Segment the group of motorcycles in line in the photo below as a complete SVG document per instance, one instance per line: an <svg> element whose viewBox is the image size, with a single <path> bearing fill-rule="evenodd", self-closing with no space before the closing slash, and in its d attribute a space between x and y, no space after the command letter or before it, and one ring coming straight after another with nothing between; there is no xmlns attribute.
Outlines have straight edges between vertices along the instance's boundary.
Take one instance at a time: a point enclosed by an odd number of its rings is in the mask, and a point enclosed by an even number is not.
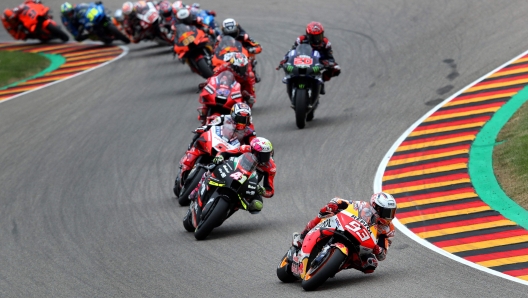
<svg viewBox="0 0 528 298"><path fill-rule="evenodd" d="M212 160L219 153L235 148L240 145L230 143L223 135L222 127L210 122L217 116L229 114L234 104L245 102L240 85L229 70L213 76L215 67L224 63L234 53L242 53L255 63L254 56L245 49L239 41L229 36L223 36L221 42L213 48L215 38L191 25L176 24L172 39L168 40L165 29L160 30L159 15L155 6L150 4L151 9L138 13L145 31L144 39L173 46L174 54L189 65L192 71L207 79L201 86L199 97L198 119L202 125L211 125L208 130L197 132L189 147L195 146L205 153L196 162L193 169L184 177L181 188L173 190L181 206L189 205L189 210L183 221L184 228L189 231L199 240L205 239L212 231L238 210L248 210L247 196L255 195L260 179L257 170L257 163L252 153L245 153L216 164ZM315 290L329 278L344 269L359 268L362 254L376 245L374 233L353 209L347 209L321 222L306 237L317 237L316 241L305 241L303 248L295 247L295 240L277 267L277 277L284 282L302 281L302 287L306 290ZM292 107L295 111L296 123L299 128L304 128L306 121L312 121L318 103L324 67L319 61L320 55L307 44L302 44L289 52L287 62L281 65L286 75L283 80L287 87ZM55 38L67 41L68 37L53 21L48 8L40 3L33 3L29 12L36 16L25 18L23 25L33 37L45 42ZM90 12L89 19L93 27L84 28L93 31L93 40L118 39L126 43L130 41L122 32L122 19L119 11L111 18L100 2ZM190 200L189 195L198 185L203 206L196 207L197 203ZM215 27L214 18L208 17L206 22ZM98 26L105 30L94 30Z"/></svg>

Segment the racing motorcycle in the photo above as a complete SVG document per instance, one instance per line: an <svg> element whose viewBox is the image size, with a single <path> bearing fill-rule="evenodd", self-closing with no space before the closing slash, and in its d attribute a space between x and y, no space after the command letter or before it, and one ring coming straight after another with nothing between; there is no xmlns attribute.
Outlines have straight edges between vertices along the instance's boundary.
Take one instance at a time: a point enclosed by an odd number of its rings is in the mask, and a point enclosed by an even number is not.
<svg viewBox="0 0 528 298"><path fill-rule="evenodd" d="M256 157L250 153L245 153L237 157L233 157L216 166L214 164L209 167L211 171L205 178L200 187L199 193L197 198L192 200L187 213L183 220L184 227L187 231L192 232L197 240L203 240L211 233L214 228L220 226L222 223L239 209L248 210L249 202L257 195L258 179Z"/></svg>
<svg viewBox="0 0 528 298"><path fill-rule="evenodd" d="M210 39L205 33L194 26L185 25L180 23L176 25L176 30L174 41L174 52L178 57L182 63L187 63L192 71L207 79L213 75L213 72L211 64L212 49Z"/></svg>
<svg viewBox="0 0 528 298"><path fill-rule="evenodd" d="M112 17L108 16L103 5L101 4L93 4L87 10L86 8L85 14L79 19L79 23L83 25L86 32L89 36L89 39L95 41L99 40L104 42L106 44L110 44L115 40L119 40L127 44L130 43L129 38L120 31L116 25L116 21Z"/></svg>
<svg viewBox="0 0 528 298"><path fill-rule="evenodd" d="M243 98L241 94L241 86L235 79L233 74L229 71L225 71L208 79L199 96L199 101L202 106L197 109L198 113L198 119L202 125L210 124L211 119L213 119L217 116L229 114L231 109L234 104L243 102Z"/></svg>
<svg viewBox="0 0 528 298"><path fill-rule="evenodd" d="M250 58L248 51L243 47L242 43L238 41L234 38L228 35L222 37L220 43L216 46L214 50L214 54L212 58L212 64L213 68L214 68L225 63L224 60L226 54L229 53L236 52L243 53L246 57Z"/></svg>
<svg viewBox="0 0 528 298"><path fill-rule="evenodd" d="M28 33L28 38L38 39L42 42L46 42L53 39L60 39L64 42L68 41L69 39L68 35L61 29L53 19L49 8L40 3L35 3L29 2L24 4L24 7L19 15L19 19L23 27Z"/></svg>
<svg viewBox="0 0 528 298"><path fill-rule="evenodd" d="M295 110L296 124L299 129L304 128L307 121L313 120L314 112L318 105L321 83L323 85L322 74L326 69L319 61L320 55L318 51L312 50L311 46L307 44L300 44L297 48L289 52L287 62L278 67L284 69L286 75L283 81L287 86L288 93L291 100L291 107Z"/></svg>
<svg viewBox="0 0 528 298"><path fill-rule="evenodd" d="M147 40L154 41L161 45L170 45L172 44L170 32L160 25L160 16L159 12L154 3L149 1L149 2L144 3L136 10L137 16L140 21L139 23L141 27L140 40Z"/></svg>
<svg viewBox="0 0 528 298"><path fill-rule="evenodd" d="M174 193L178 199L179 205L184 206L189 205L190 202L189 197L190 193L195 189L203 175L207 170L207 165L209 165L217 154L224 151L238 148L241 145L237 138L230 140L225 136L232 136L234 131L226 131L231 128L224 126L211 126L208 130L200 133L195 131L196 134L188 148L194 147L199 150L206 153L197 158L192 169L189 171L183 173L181 181L180 182L181 167L175 182Z"/></svg>
<svg viewBox="0 0 528 298"><path fill-rule="evenodd" d="M377 231L376 226L371 226L358 215L358 211L351 204L348 208L322 221L306 234L301 248L297 248L295 236L290 248L281 260L276 270L276 274L281 281L287 283L302 280L301 284L304 290L311 291L316 289L323 284L326 280L342 270L354 268L360 270L363 261L372 256L377 240Z"/></svg>

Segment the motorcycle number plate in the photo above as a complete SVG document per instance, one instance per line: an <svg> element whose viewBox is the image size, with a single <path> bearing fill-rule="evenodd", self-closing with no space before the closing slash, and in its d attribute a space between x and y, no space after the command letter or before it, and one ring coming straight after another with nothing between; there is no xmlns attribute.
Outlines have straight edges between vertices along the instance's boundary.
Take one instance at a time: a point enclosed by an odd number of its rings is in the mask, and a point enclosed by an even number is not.
<svg viewBox="0 0 528 298"><path fill-rule="evenodd" d="M154 23L158 18L159 16L155 13L150 13L147 18L150 23Z"/></svg>
<svg viewBox="0 0 528 298"><path fill-rule="evenodd" d="M293 64L298 67L308 67L312 65L313 61L314 60L310 57L305 55L301 55L295 58L294 59Z"/></svg>
<svg viewBox="0 0 528 298"><path fill-rule="evenodd" d="M92 22L99 12L96 8L92 8L87 14L88 15L86 15L89 21Z"/></svg>
<svg viewBox="0 0 528 298"><path fill-rule="evenodd" d="M193 42L195 39L195 37L191 35L192 36L189 36L182 41L183 45L186 46Z"/></svg>

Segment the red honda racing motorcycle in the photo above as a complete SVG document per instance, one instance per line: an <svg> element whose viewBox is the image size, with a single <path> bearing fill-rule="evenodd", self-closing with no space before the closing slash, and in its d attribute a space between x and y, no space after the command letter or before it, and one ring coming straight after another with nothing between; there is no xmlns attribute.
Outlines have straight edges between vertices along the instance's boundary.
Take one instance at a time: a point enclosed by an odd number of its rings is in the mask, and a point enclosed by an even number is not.
<svg viewBox="0 0 528 298"><path fill-rule="evenodd" d="M229 114L231 109L234 104L244 102L241 92L241 86L235 79L233 74L229 71L225 71L208 79L206 85L203 87L199 97L199 103L203 104L197 109L198 113L198 119L203 126L211 123L209 122L217 116Z"/></svg>
<svg viewBox="0 0 528 298"><path fill-rule="evenodd" d="M311 230L307 234L300 249L296 247L293 242L289 250L280 261L276 271L278 278L285 283L301 280L303 289L307 291L315 290L329 278L334 276L339 271L352 268L360 270L362 266L362 259L372 256L373 250L376 246L377 230L375 226L371 226L364 220L358 216L358 212L351 204L350 207L322 221Z"/></svg>

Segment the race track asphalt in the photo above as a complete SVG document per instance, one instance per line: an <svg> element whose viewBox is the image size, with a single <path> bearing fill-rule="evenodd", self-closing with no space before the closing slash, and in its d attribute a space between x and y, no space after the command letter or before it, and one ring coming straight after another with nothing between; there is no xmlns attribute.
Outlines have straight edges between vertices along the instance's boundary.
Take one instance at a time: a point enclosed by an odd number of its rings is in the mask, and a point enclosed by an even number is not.
<svg viewBox="0 0 528 298"><path fill-rule="evenodd" d="M202 1L202 7L216 10L219 20L233 16L264 47L257 68L261 75L253 117L257 133L273 142L277 167L275 197L265 201L264 211L257 215L239 212L214 231L207 241L198 242L183 228L181 220L186 210L174 200L171 189L178 162L192 136L190 132L196 127L197 85L203 80L172 58L170 49L147 43L129 46L130 52L124 58L88 73L0 104L0 297L289 297L308 296L298 284L283 284L275 276L275 266L289 246L291 233L302 229L322 205L335 196L352 199L369 199L376 170L385 153L405 130L438 103L528 48L526 21L528 6L524 1L347 1L250 1L228 0L223 2ZM524 297L526 286L479 271L428 250L400 233L396 237L388 257L372 276L353 271L341 272L320 288L320 294L336 296L455 297ZM303 131L296 128L280 73L274 68L310 20L322 21L343 73L329 82L314 119ZM60 1L44 1L53 8L57 21ZM122 2L103 1L110 10L119 7ZM0 29L0 41L10 41L6 32ZM1 6L15 6L18 1L6 0Z"/></svg>

